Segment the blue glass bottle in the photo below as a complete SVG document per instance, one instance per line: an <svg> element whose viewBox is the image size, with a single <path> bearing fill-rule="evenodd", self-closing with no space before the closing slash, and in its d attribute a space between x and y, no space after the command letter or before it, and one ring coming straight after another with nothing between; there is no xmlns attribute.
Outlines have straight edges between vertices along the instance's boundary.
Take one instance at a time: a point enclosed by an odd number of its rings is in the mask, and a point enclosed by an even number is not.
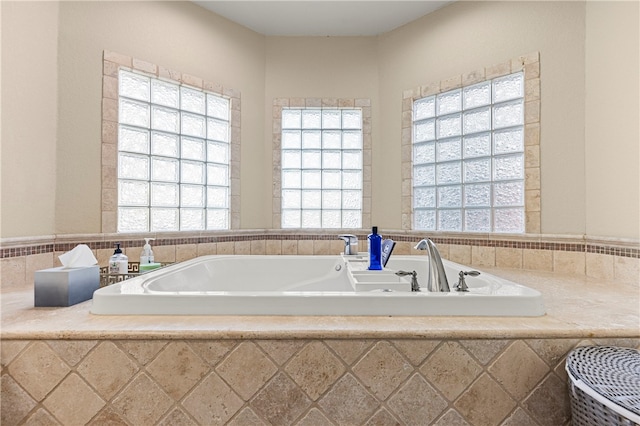
<svg viewBox="0 0 640 426"><path fill-rule="evenodd" d="M382 270L381 259L381 247L382 237L378 234L378 230L377 226L373 226L372 233L368 235L369 257L369 270Z"/></svg>

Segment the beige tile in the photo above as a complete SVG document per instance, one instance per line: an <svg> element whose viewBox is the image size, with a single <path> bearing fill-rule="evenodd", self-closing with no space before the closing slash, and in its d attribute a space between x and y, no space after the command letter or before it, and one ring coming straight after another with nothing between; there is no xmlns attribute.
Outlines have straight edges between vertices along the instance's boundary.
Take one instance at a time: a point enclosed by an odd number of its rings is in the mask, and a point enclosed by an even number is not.
<svg viewBox="0 0 640 426"><path fill-rule="evenodd" d="M314 241L312 240L298 240L298 250L297 254L300 255L312 255L314 254L313 249Z"/></svg>
<svg viewBox="0 0 640 426"><path fill-rule="evenodd" d="M135 358L140 364L145 365L157 355L168 342L160 340L124 340L122 341L118 341L118 345L124 349L127 353Z"/></svg>
<svg viewBox="0 0 640 426"><path fill-rule="evenodd" d="M43 403L44 407L48 410L64 425L85 424L105 405L105 401L98 395L76 374L72 373L47 397Z"/></svg>
<svg viewBox="0 0 640 426"><path fill-rule="evenodd" d="M197 354L204 360L211 365L217 365L235 346L238 342L234 340L207 340L201 341L195 340L188 342L193 351Z"/></svg>
<svg viewBox="0 0 640 426"><path fill-rule="evenodd" d="M8 371L15 380L34 398L39 402L69 373L70 369L64 361L47 345L43 342L35 342L30 345L22 352L9 364ZM33 374L34 371L42 372L42 374Z"/></svg>
<svg viewBox="0 0 640 426"><path fill-rule="evenodd" d="M69 366L74 366L84 358L90 350L96 346L97 341L93 340L86 341L78 340L69 341L63 340L50 340L46 342Z"/></svg>
<svg viewBox="0 0 640 426"><path fill-rule="evenodd" d="M265 254L270 255L281 255L282 253L282 245L280 240L267 240L265 244Z"/></svg>
<svg viewBox="0 0 640 426"><path fill-rule="evenodd" d="M152 246L154 253L154 258L155 262L166 263L171 263L176 262L176 246L172 245L165 245L161 246Z"/></svg>
<svg viewBox="0 0 640 426"><path fill-rule="evenodd" d="M496 266L500 268L506 268L521 269L523 262L523 251L522 249L507 247L496 247Z"/></svg>
<svg viewBox="0 0 640 426"><path fill-rule="evenodd" d="M154 424L167 413L168 409L172 406L173 402L169 396L154 382L146 374L142 373L135 378L112 402L113 410L119 415L127 420L130 424L141 425ZM214 394L209 397L215 397Z"/></svg>
<svg viewBox="0 0 640 426"><path fill-rule="evenodd" d="M500 353L512 341L506 340L491 339L487 340L460 340L459 343L483 365L486 365Z"/></svg>
<svg viewBox="0 0 640 426"><path fill-rule="evenodd" d="M418 374L414 374L401 388L398 392L391 397L387 403L388 406L397 417L401 420L402 424L411 425L421 425L430 424L447 409L447 402L425 379Z"/></svg>
<svg viewBox="0 0 640 426"><path fill-rule="evenodd" d="M408 339L404 340L396 340L392 341L393 345L414 365L418 365L424 361L440 342L440 340L419 340Z"/></svg>
<svg viewBox="0 0 640 426"><path fill-rule="evenodd" d="M235 246L234 242L218 242L217 245L217 254L220 255L233 255L235 251Z"/></svg>
<svg viewBox="0 0 640 426"><path fill-rule="evenodd" d="M570 418L570 402L566 384L553 374L549 374L528 398L521 404L533 418L537 422L542 425L564 425Z"/></svg>
<svg viewBox="0 0 640 426"><path fill-rule="evenodd" d="M277 368L255 344L249 341L245 341L238 345L216 369L217 373L246 401L250 399L255 393L262 386L277 372Z"/></svg>
<svg viewBox="0 0 640 426"><path fill-rule="evenodd" d="M458 263L465 265L470 265L472 260L471 255L472 250L471 246L463 245L450 245L449 250L449 260Z"/></svg>
<svg viewBox="0 0 640 426"><path fill-rule="evenodd" d="M452 409L434 423L433 426L470 426L458 412Z"/></svg>
<svg viewBox="0 0 640 426"><path fill-rule="evenodd" d="M242 407L243 402L223 380L213 372L205 378L185 399L182 403L183 406L196 420L200 425L225 424Z"/></svg>
<svg viewBox="0 0 640 426"><path fill-rule="evenodd" d="M397 418L392 415L387 409L382 408L378 411L366 422L367 426L371 425L372 426L399 426L400 424Z"/></svg>
<svg viewBox="0 0 640 426"><path fill-rule="evenodd" d="M266 244L265 240L254 240L250 242L250 254L255 255L262 255L266 254Z"/></svg>
<svg viewBox="0 0 640 426"><path fill-rule="evenodd" d="M132 65L132 57L128 56L115 52L105 50L103 53L103 60L108 61L129 67L133 66Z"/></svg>
<svg viewBox="0 0 640 426"><path fill-rule="evenodd" d="M540 199L541 195L539 189L532 190L525 190L525 203L527 212L539 212L541 209Z"/></svg>
<svg viewBox="0 0 640 426"><path fill-rule="evenodd" d="M170 342L163 350L146 368L151 378L163 388L167 394L175 400L181 399L209 370L209 366L203 362L199 356L195 354L187 344L183 342Z"/></svg>
<svg viewBox="0 0 640 426"><path fill-rule="evenodd" d="M110 399L124 387L138 370L138 366L120 349L113 343L109 341L104 341L97 346L77 367L77 372L106 400Z"/></svg>
<svg viewBox="0 0 640 426"><path fill-rule="evenodd" d="M545 271L553 271L553 252L549 250L531 249L523 250L523 269Z"/></svg>
<svg viewBox="0 0 640 426"><path fill-rule="evenodd" d="M43 408L39 408L36 412L31 415L24 424L26 426L59 426L62 424L56 420L52 415Z"/></svg>
<svg viewBox="0 0 640 426"><path fill-rule="evenodd" d="M333 426L333 424L328 420L326 416L323 415L321 411L316 408L312 408L300 421L296 423L296 426Z"/></svg>
<svg viewBox="0 0 640 426"><path fill-rule="evenodd" d="M103 426L107 425L112 426L126 425L127 423L125 419L117 413L109 406L101 411L101 412L88 423L88 426Z"/></svg>
<svg viewBox="0 0 640 426"><path fill-rule="evenodd" d="M342 363L322 342L315 341L306 345L287 365L285 370L289 375L305 392L311 399L315 400L327 390L329 386L335 382L345 371Z"/></svg>
<svg viewBox="0 0 640 426"><path fill-rule="evenodd" d="M594 253L586 253L586 270L587 276L610 280L614 280L614 256Z"/></svg>
<svg viewBox="0 0 640 426"><path fill-rule="evenodd" d="M197 256L217 255L217 243L201 243L197 245Z"/></svg>
<svg viewBox="0 0 640 426"><path fill-rule="evenodd" d="M523 409L517 408L500 426L539 426L539 424L532 419Z"/></svg>
<svg viewBox="0 0 640 426"><path fill-rule="evenodd" d="M0 364L3 368L7 366L29 343L28 341L16 340L3 340L0 345Z"/></svg>
<svg viewBox="0 0 640 426"><path fill-rule="evenodd" d="M640 280L640 259L628 257L614 256L614 275L616 280L624 283L635 284L638 289L638 287Z"/></svg>
<svg viewBox="0 0 640 426"><path fill-rule="evenodd" d="M177 408L172 411L163 419L158 423L158 426L198 426L182 409Z"/></svg>
<svg viewBox="0 0 640 426"><path fill-rule="evenodd" d="M502 63L496 64L485 68L485 76L487 80L498 77L508 75L511 71L511 61L507 61Z"/></svg>
<svg viewBox="0 0 640 426"><path fill-rule="evenodd" d="M554 368L561 362L571 349L572 349L579 343L579 339L530 339L525 341L535 352L549 367Z"/></svg>
<svg viewBox="0 0 640 426"><path fill-rule="evenodd" d="M180 262L192 259L198 257L197 250L197 244L183 244L175 246L175 250L176 262ZM154 259L155 257L155 250L154 252Z"/></svg>
<svg viewBox="0 0 640 426"><path fill-rule="evenodd" d="M332 242L328 240L315 240L313 246L313 254L316 255L326 255L335 254L331 249L331 244Z"/></svg>
<svg viewBox="0 0 640 426"><path fill-rule="evenodd" d="M19 256L21 257L7 258L0 259L0 284L2 291L10 291L27 289L29 285L32 286L33 282L27 284L26 279L26 256Z"/></svg>
<svg viewBox="0 0 640 426"><path fill-rule="evenodd" d="M298 241L296 240L282 240L282 254L285 255L297 255L298 253Z"/></svg>
<svg viewBox="0 0 640 426"><path fill-rule="evenodd" d="M522 341L516 341L507 348L488 369L490 373L516 400L520 400L530 393L549 371L549 367L540 358L537 354Z"/></svg>
<svg viewBox="0 0 640 426"><path fill-rule="evenodd" d="M586 271L586 258L584 252L554 251L553 258L553 271L556 272L578 275L585 275Z"/></svg>
<svg viewBox="0 0 640 426"><path fill-rule="evenodd" d="M312 402L298 386L288 377L284 373L280 372L253 398L250 404L251 408L259 415L274 425L290 425L309 408Z"/></svg>
<svg viewBox="0 0 640 426"><path fill-rule="evenodd" d="M378 404L375 398L349 373L347 373L335 383L327 393L318 403L318 405L326 416L335 423L341 425L363 424L378 408Z"/></svg>
<svg viewBox="0 0 640 426"><path fill-rule="evenodd" d="M21 423L28 414L38 403L8 374L3 374L0 381L0 387L2 398L2 404L0 412L0 423L4 425L16 425Z"/></svg>
<svg viewBox="0 0 640 426"><path fill-rule="evenodd" d="M420 369L424 377L450 401L454 400L479 376L482 371L482 367L467 353L463 346L456 342L445 342L432 353L429 358Z"/></svg>
<svg viewBox="0 0 640 426"><path fill-rule="evenodd" d="M349 365L353 364L374 342L370 340L350 339L346 340L325 340L325 342L329 347L333 349L342 360Z"/></svg>
<svg viewBox="0 0 640 426"><path fill-rule="evenodd" d="M353 372L379 400L385 400L410 374L414 370L411 366L395 347L385 341L377 343L353 368Z"/></svg>
<svg viewBox="0 0 640 426"><path fill-rule="evenodd" d="M234 244L234 254L237 255L250 255L251 253L251 241L236 241Z"/></svg>
<svg viewBox="0 0 640 426"><path fill-rule="evenodd" d="M461 415L471 424L484 425L497 425L511 412L516 405L516 403L488 374L484 374L466 390L454 404L454 406ZM549 424L557 424L555 423L546 423Z"/></svg>
<svg viewBox="0 0 640 426"><path fill-rule="evenodd" d="M157 74L157 67L156 65L136 58L132 58L132 64L134 69L142 71L153 74Z"/></svg>
<svg viewBox="0 0 640 426"><path fill-rule="evenodd" d="M490 247L474 246L472 247L471 256L472 254L471 264L477 266L495 266L496 256L495 247Z"/></svg>
<svg viewBox="0 0 640 426"><path fill-rule="evenodd" d="M267 426L267 423L263 422L256 414L251 408L247 407L244 409L229 422L228 421L227 426Z"/></svg>
<svg viewBox="0 0 640 426"><path fill-rule="evenodd" d="M304 340L259 340L255 342L279 365L283 365L297 352L308 343Z"/></svg>

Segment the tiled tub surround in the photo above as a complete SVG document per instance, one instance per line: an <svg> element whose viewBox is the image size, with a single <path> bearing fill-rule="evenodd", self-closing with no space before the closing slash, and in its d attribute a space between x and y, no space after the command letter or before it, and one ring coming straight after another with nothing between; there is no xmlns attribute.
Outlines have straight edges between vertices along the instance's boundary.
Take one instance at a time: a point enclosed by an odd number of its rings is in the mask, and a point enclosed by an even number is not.
<svg viewBox="0 0 640 426"><path fill-rule="evenodd" d="M117 242L121 242L130 261L138 261L145 237L157 237L152 243L156 261L166 263L183 261L204 255L226 254L287 255L337 254L343 251L345 243L337 238L339 231L235 230L227 232L192 232L157 234L91 234L14 238L0 240L0 287L5 290L26 288L33 285L34 271L60 265L58 256L80 244L87 244L92 248L101 266L106 266ZM442 257L455 262L480 268L493 267L554 272L618 281L638 286L640 274L640 243L635 240L607 239L576 236L526 235L451 234L388 230L382 229L383 236L397 241L394 254L426 255L413 249L414 243L429 235L437 244ZM367 251L366 236L369 230L351 231L359 237L359 251Z"/></svg>
<svg viewBox="0 0 640 426"><path fill-rule="evenodd" d="M67 308L34 308L32 291L11 291L2 293L2 424L115 424L350 425L368 424L445 425L567 425L570 415L564 359L573 346L588 344L610 344L640 347L638 287L619 282L551 273L488 268L491 273L535 288L544 294L547 316L534 318L446 317L279 317L205 316L97 316L89 314L90 301Z"/></svg>

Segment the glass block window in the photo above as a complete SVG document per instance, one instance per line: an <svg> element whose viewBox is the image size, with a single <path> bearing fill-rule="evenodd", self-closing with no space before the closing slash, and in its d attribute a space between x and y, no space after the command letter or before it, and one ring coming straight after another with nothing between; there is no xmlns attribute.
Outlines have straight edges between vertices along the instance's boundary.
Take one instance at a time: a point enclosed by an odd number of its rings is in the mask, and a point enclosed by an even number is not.
<svg viewBox="0 0 640 426"><path fill-rule="evenodd" d="M120 68L118 76L118 176L117 180L118 206L117 232L133 232L229 229L230 187L230 100L222 96L185 85L126 70Z"/></svg>
<svg viewBox="0 0 640 426"><path fill-rule="evenodd" d="M282 228L362 228L363 191L363 118L361 109L321 108L283 108L281 115L281 224Z"/></svg>
<svg viewBox="0 0 640 426"><path fill-rule="evenodd" d="M525 229L524 93L524 73L518 72L468 86L413 100L412 122L413 176L413 228L417 230L522 233Z"/></svg>

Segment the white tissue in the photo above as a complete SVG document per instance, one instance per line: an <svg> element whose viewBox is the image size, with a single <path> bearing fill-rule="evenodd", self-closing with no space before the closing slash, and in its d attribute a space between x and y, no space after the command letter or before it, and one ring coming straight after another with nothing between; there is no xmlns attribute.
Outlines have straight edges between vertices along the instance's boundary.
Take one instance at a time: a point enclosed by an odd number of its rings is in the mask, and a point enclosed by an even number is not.
<svg viewBox="0 0 640 426"><path fill-rule="evenodd" d="M97 264L97 260L93 254L90 248L85 244L80 244L71 250L59 256L59 258L63 266L67 268L74 268L90 266Z"/></svg>

